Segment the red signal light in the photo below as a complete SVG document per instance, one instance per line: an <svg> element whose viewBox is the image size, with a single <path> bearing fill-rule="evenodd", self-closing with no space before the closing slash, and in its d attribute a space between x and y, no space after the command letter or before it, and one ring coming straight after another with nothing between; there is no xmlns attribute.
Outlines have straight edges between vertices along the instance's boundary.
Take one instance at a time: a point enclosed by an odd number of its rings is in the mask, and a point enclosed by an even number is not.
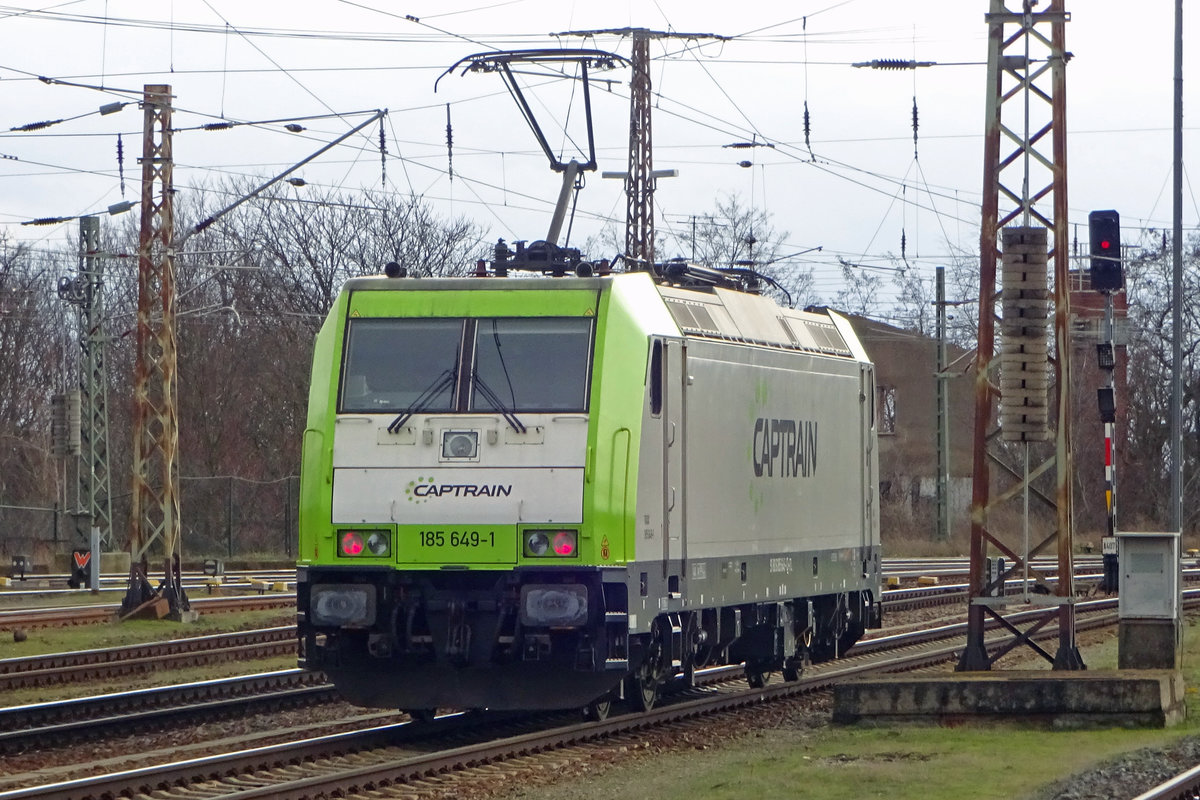
<svg viewBox="0 0 1200 800"><path fill-rule="evenodd" d="M362 535L354 530L343 534L341 541L341 550L344 555L355 556L361 554L364 548L364 543Z"/></svg>
<svg viewBox="0 0 1200 800"><path fill-rule="evenodd" d="M561 556L569 556L574 554L576 546L576 540L574 531L559 531L554 535L552 544L555 554Z"/></svg>
<svg viewBox="0 0 1200 800"><path fill-rule="evenodd" d="M1100 248L1103 250L1107 250L1111 249L1111 241L1107 240L1102 240L1100 243Z"/></svg>

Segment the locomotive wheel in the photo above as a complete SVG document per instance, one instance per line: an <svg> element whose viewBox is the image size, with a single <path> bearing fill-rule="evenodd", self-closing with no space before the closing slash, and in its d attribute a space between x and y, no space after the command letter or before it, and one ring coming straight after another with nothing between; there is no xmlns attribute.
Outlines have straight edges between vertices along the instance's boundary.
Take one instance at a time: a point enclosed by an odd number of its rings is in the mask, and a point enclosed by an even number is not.
<svg viewBox="0 0 1200 800"><path fill-rule="evenodd" d="M664 663L667 656L664 651L663 623L662 618L658 618L653 623L644 658L629 678L631 704L635 711L648 711L654 707L658 699L659 689L664 673Z"/></svg>
<svg viewBox="0 0 1200 800"><path fill-rule="evenodd" d="M806 646L802 649L798 650L796 654L784 660L781 674L785 681L792 682L798 680L804 672L812 663L808 647Z"/></svg>
<svg viewBox="0 0 1200 800"><path fill-rule="evenodd" d="M635 711L650 711L655 705L658 698L658 685L653 675L644 675L642 670L631 679L633 689L630 699Z"/></svg>
<svg viewBox="0 0 1200 800"><path fill-rule="evenodd" d="M768 683L770 665L768 659L752 658L745 661L745 674L749 687L755 689L763 688Z"/></svg>
<svg viewBox="0 0 1200 800"><path fill-rule="evenodd" d="M608 718L611 712L612 702L607 694L605 697L591 702L584 708L584 715L586 719L594 721L602 721Z"/></svg>

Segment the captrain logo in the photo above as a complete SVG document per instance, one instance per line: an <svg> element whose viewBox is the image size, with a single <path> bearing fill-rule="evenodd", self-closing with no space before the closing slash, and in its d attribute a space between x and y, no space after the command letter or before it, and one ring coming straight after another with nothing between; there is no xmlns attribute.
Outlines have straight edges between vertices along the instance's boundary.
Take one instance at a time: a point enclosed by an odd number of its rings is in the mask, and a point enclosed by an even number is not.
<svg viewBox="0 0 1200 800"><path fill-rule="evenodd" d="M426 503L431 498L451 497L456 498L481 498L504 497L510 496L512 492L512 485L496 484L438 484L422 478L409 482L405 491L408 501L415 503Z"/></svg>
<svg viewBox="0 0 1200 800"><path fill-rule="evenodd" d="M754 473L756 477L809 477L815 474L817 466L817 423L813 421L769 418L759 417L755 423L752 449Z"/></svg>

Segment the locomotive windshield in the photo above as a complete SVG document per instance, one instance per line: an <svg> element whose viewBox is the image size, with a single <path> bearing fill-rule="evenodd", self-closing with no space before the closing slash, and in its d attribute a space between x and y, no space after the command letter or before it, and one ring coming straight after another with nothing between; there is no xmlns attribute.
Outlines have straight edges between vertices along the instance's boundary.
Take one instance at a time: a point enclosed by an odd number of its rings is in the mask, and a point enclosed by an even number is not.
<svg viewBox="0 0 1200 800"><path fill-rule="evenodd" d="M587 384L589 356L591 344L591 320L584 318L509 318L477 320L474 375L493 389L511 411L583 411L587 409ZM486 399L477 392L471 396L470 411L491 411Z"/></svg>
<svg viewBox="0 0 1200 800"><path fill-rule="evenodd" d="M363 318L352 320L348 328L340 407L343 412L381 412L407 408L433 387L448 370L455 370L459 356L462 324L460 320ZM453 381L441 381L442 389L421 402L425 411L446 412L453 410Z"/></svg>
<svg viewBox="0 0 1200 800"><path fill-rule="evenodd" d="M348 325L339 410L344 413L371 412L443 413L448 412L582 412L587 410L593 326L591 318L496 318L434 319L353 318Z"/></svg>

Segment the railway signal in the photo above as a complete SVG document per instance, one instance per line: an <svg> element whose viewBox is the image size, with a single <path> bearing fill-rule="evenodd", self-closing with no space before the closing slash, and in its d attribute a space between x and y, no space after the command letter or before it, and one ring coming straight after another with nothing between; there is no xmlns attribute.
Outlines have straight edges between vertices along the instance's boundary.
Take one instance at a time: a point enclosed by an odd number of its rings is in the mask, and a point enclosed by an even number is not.
<svg viewBox="0 0 1200 800"><path fill-rule="evenodd" d="M1114 210L1100 210L1089 213L1090 253L1090 269L1092 288L1098 291L1107 293L1121 290L1123 286L1123 272L1122 268L1119 213Z"/></svg>

